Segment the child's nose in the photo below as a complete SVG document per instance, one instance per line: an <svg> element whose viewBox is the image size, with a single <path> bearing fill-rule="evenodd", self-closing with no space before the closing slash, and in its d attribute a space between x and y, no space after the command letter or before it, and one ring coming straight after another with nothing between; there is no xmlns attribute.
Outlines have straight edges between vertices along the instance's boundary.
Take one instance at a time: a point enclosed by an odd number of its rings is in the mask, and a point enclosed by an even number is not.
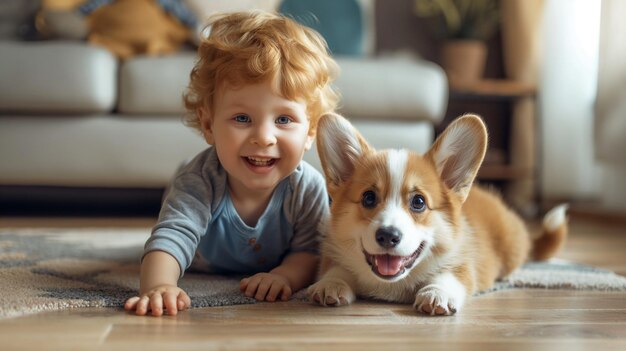
<svg viewBox="0 0 626 351"><path fill-rule="evenodd" d="M276 144L277 140L274 131L274 124L265 123L258 126L255 130L252 140L253 143L262 146L270 146Z"/></svg>

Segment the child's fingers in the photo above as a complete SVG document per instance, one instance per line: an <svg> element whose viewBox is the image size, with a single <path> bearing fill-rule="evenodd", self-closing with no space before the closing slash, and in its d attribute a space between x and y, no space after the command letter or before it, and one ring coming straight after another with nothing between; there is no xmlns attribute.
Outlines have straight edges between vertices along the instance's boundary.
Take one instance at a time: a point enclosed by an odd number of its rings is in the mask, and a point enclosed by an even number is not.
<svg viewBox="0 0 626 351"><path fill-rule="evenodd" d="M256 291L255 298L258 301L262 301L264 300L271 285L271 281L263 280L258 284L258 287Z"/></svg>
<svg viewBox="0 0 626 351"><path fill-rule="evenodd" d="M244 295L248 297L252 297L255 296L259 283L259 279L249 279L245 290Z"/></svg>
<svg viewBox="0 0 626 351"><path fill-rule="evenodd" d="M163 295L163 304L166 309L168 314L171 315L176 315L178 311L177 302L177 297L174 293L170 292L165 292Z"/></svg>
<svg viewBox="0 0 626 351"><path fill-rule="evenodd" d="M137 302L136 309L136 314L139 315L144 315L147 313L150 300L150 298L149 297L144 295L145 296L140 297L139 301Z"/></svg>
<svg viewBox="0 0 626 351"><path fill-rule="evenodd" d="M240 290L241 292L245 292L250 280L249 278L243 278L240 282Z"/></svg>
<svg viewBox="0 0 626 351"><path fill-rule="evenodd" d="M281 298L283 301L287 301L291 296L292 294L292 290L290 286L286 285L284 285L281 291L282 292L281 297Z"/></svg>
<svg viewBox="0 0 626 351"><path fill-rule="evenodd" d="M191 306L191 300L187 293L183 291L181 291L177 297L178 307L179 310L184 310Z"/></svg>
<svg viewBox="0 0 626 351"><path fill-rule="evenodd" d="M179 311L183 311L184 310L188 307L185 302L180 298L178 298L177 301L177 307Z"/></svg>
<svg viewBox="0 0 626 351"><path fill-rule="evenodd" d="M151 295L150 300L150 306L152 311L152 315L155 316L161 316L163 313L163 299L160 293L155 293Z"/></svg>
<svg viewBox="0 0 626 351"><path fill-rule="evenodd" d="M284 287L282 284L275 282L271 286L267 294L266 299L266 300L271 302L275 301L278 295L280 294Z"/></svg>
<svg viewBox="0 0 626 351"><path fill-rule="evenodd" d="M124 305L124 309L130 311L130 310L134 310L136 308L137 304L140 299L138 296L134 296L136 297L132 297L127 300Z"/></svg>

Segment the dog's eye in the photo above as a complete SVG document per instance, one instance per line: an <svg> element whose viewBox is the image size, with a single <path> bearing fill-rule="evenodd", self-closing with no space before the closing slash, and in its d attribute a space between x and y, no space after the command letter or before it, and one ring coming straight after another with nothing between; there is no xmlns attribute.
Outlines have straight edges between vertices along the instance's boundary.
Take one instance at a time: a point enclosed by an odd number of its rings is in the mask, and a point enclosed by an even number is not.
<svg viewBox="0 0 626 351"><path fill-rule="evenodd" d="M365 191L362 196L362 203L363 207L367 208L371 208L375 207L377 203L377 199L376 194L374 191L368 190L370 191Z"/></svg>
<svg viewBox="0 0 626 351"><path fill-rule="evenodd" d="M418 194L419 195L415 195L411 198L410 205L410 209L415 212L423 212L426 208L426 202L423 196Z"/></svg>

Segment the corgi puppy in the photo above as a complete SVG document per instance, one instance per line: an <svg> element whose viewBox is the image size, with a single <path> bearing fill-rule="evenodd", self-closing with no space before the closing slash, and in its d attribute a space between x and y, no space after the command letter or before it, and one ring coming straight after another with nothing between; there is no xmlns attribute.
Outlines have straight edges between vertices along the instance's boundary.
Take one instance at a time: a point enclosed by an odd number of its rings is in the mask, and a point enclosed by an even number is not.
<svg viewBox="0 0 626 351"><path fill-rule="evenodd" d="M346 119L331 113L320 120L317 133L317 145L331 200L331 215L321 246L322 259L319 281L307 289L309 299L324 306L340 306L352 303L357 296L411 304L417 312L432 315L452 315L462 308L468 296L491 287L495 281L510 273L529 259L548 259L561 247L566 236L566 205L558 206L545 216L541 236L533 241L521 219L494 194L472 184L482 162L487 148L487 131L480 117L466 114L452 122L424 156L407 150L374 150Z"/></svg>

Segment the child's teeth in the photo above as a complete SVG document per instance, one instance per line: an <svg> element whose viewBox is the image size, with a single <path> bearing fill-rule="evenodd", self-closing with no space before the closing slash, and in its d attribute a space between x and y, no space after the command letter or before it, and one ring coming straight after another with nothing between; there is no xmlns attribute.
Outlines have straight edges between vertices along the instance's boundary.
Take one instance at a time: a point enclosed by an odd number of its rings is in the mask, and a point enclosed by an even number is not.
<svg viewBox="0 0 626 351"><path fill-rule="evenodd" d="M272 159L261 159L252 157L248 157L248 160L252 163L258 166L265 166L269 164L271 160Z"/></svg>

